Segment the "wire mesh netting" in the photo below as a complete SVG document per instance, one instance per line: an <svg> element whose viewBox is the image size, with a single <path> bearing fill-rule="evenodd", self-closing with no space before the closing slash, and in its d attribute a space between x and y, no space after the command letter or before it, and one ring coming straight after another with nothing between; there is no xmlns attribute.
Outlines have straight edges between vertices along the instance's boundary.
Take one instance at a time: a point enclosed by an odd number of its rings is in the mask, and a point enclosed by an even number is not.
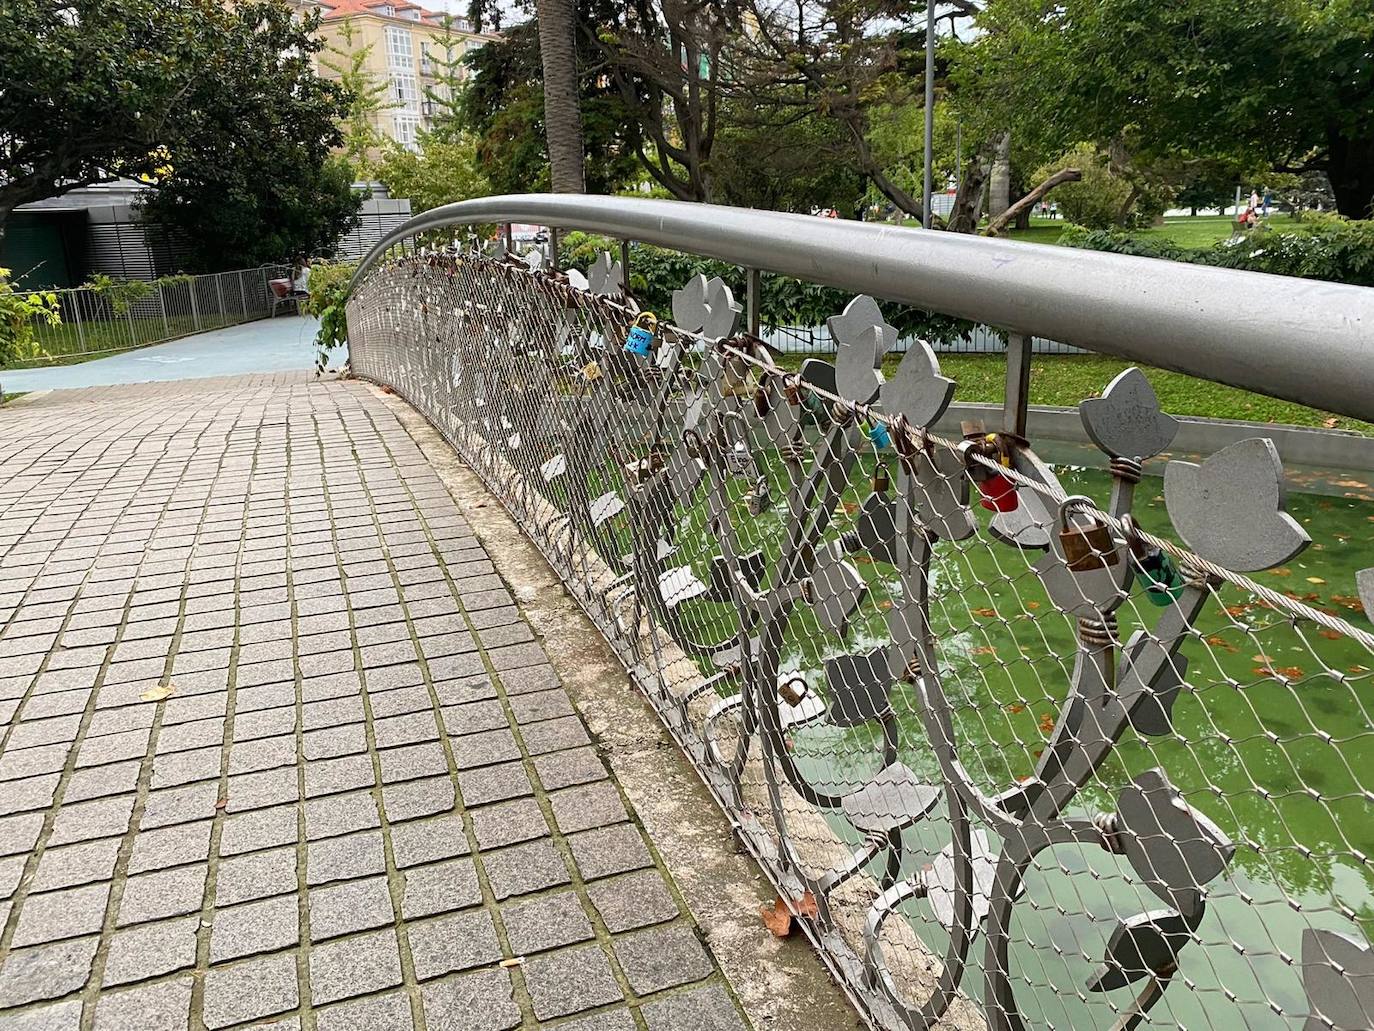
<svg viewBox="0 0 1374 1031"><path fill-rule="evenodd" d="M1086 429L1104 454L1103 469L1053 469L1022 438L969 426L960 440L930 431L955 393L929 346L913 341L888 381L877 369L897 337L871 298L858 297L828 324L837 354L783 368L763 342L737 332L740 310L722 282L695 278L674 295L671 325L636 312L608 255L584 276L479 254L400 257L377 266L353 291L348 314L352 369L401 393L438 427L521 524L607 638L720 801L806 931L877 1027L1374 1027L1374 962L1367 944L1374 898L1370 692L1374 652L1367 611L1374 596L1373 503L1356 498L1285 497L1283 472L1269 440L1242 440L1198 464L1169 460L1161 482L1143 464L1168 449L1176 430L1139 370L1128 370L1080 407Z"/></svg>

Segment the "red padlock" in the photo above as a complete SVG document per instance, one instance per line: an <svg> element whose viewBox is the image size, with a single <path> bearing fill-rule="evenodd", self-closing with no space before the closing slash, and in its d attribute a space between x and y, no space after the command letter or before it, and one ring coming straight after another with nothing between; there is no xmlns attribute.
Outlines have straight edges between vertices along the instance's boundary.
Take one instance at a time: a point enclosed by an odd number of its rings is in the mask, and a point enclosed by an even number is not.
<svg viewBox="0 0 1374 1031"><path fill-rule="evenodd" d="M1019 499L1014 484L999 472L992 472L986 479L974 481L982 497L980 501L981 506L990 511L1009 512L1016 510L1019 504Z"/></svg>

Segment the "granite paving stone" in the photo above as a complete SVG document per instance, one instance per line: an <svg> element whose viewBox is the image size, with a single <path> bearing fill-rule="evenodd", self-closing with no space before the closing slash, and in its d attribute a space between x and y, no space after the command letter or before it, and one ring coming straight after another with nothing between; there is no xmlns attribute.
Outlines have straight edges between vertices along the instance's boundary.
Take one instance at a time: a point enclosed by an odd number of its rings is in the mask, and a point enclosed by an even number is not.
<svg viewBox="0 0 1374 1031"><path fill-rule="evenodd" d="M562 892L506 905L501 911L512 950L518 955L538 952L591 939L594 932L576 892Z"/></svg>
<svg viewBox="0 0 1374 1031"><path fill-rule="evenodd" d="M0 987L0 1031L222 1031L496 1031L538 1025L568 1031L743 1027L688 913L681 911L539 638L440 477L384 399L364 384L282 372L34 394L0 421L0 665Z"/></svg>
<svg viewBox="0 0 1374 1031"><path fill-rule="evenodd" d="M422 920L411 920L406 926L417 979L424 980L463 970L498 962L502 954L491 915L482 908Z"/></svg>
<svg viewBox="0 0 1374 1031"><path fill-rule="evenodd" d="M523 969L536 1016L542 1021L575 1013L620 1000L623 994L613 975L607 958L599 946L591 945L535 957L527 961Z"/></svg>

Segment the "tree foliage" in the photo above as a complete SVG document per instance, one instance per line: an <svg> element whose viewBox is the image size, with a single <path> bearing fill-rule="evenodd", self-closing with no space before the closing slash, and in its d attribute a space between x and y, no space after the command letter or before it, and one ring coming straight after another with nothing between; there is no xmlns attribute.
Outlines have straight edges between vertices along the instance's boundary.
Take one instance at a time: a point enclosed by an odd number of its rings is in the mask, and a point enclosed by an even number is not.
<svg viewBox="0 0 1374 1031"><path fill-rule="evenodd" d="M548 155L544 140L544 94L537 19L516 26L464 57L474 74L459 103L458 125L475 139L479 165L495 193L516 193L550 189ZM586 157L584 165L587 190L594 193L612 193L641 174L635 154L636 128L626 115L617 91L601 77L596 58L582 35L579 55L582 133ZM578 17L586 24L591 12L584 7Z"/></svg>
<svg viewBox="0 0 1374 1031"><path fill-rule="evenodd" d="M408 198L415 213L446 204L486 195L491 191L487 179L478 168L475 144L470 138L456 134L421 133L418 150L412 150L391 141L375 166L375 177L385 184L391 196Z"/></svg>
<svg viewBox="0 0 1374 1031"><path fill-rule="evenodd" d="M282 0L245 0L231 5L212 0L7 0L0 8L0 62L5 82L0 91L0 223L15 206L124 175L172 185L173 198L197 186L218 205L235 208L253 217L254 227L233 235L246 239L274 214L270 194L293 180L318 185L321 166L339 138L335 123L346 107L344 89L315 75L311 61L321 45L312 38L313 19L297 22ZM211 210L206 219L221 222L224 213ZM199 227L193 219L182 221L191 232Z"/></svg>
<svg viewBox="0 0 1374 1031"><path fill-rule="evenodd" d="M397 106L389 98L388 84L373 72L369 66L375 45L355 46L359 31L351 18L343 18L338 31L344 45L328 45L322 64L335 74L347 97L347 108L340 121L342 137L342 152L356 176L363 178L370 174L373 159L389 138L379 127L380 114Z"/></svg>
<svg viewBox="0 0 1374 1031"><path fill-rule="evenodd" d="M1365 0L1276 0L1240 5L1224 0L1067 0L1050 5L1038 0L990 0L978 20L980 35L960 52L958 76L967 116L987 128L1011 126L1015 137L1044 160L1083 140L1124 153L1136 167L1224 160L1241 169L1260 165L1282 171L1319 168L1328 174L1341 212L1356 217L1367 215L1374 200L1374 58L1368 42L1374 38L1374 7Z"/></svg>

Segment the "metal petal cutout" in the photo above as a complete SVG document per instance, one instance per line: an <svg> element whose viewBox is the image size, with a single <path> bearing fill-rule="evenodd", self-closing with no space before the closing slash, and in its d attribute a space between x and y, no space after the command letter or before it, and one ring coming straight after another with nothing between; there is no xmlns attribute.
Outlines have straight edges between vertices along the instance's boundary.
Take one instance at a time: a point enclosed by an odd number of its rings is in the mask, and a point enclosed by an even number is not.
<svg viewBox="0 0 1374 1031"><path fill-rule="evenodd" d="M899 505L895 498L875 493L865 498L861 505L860 514L856 522L855 531L857 544L875 560L891 565L898 565L896 519Z"/></svg>
<svg viewBox="0 0 1374 1031"><path fill-rule="evenodd" d="M913 426L928 427L936 422L945 411L953 397L956 386L955 381L941 375L937 358L928 344L921 340L913 340L892 379L881 386L881 402L883 410L890 415L903 414Z"/></svg>
<svg viewBox="0 0 1374 1031"><path fill-rule="evenodd" d="M1358 592L1366 617L1374 622L1374 567L1359 571L1356 575L1356 580Z"/></svg>
<svg viewBox="0 0 1374 1031"><path fill-rule="evenodd" d="M708 281L704 274L697 274L672 295L673 322L677 327L691 333L699 333L711 341L733 336L741 311L729 289L718 276Z"/></svg>
<svg viewBox="0 0 1374 1031"><path fill-rule="evenodd" d="M929 813L939 801L942 793L939 788L919 782L913 772L902 763L895 763L881 770L874 779L842 800L842 808L851 823L858 829L867 833L886 833L912 825Z"/></svg>
<svg viewBox="0 0 1374 1031"><path fill-rule="evenodd" d="M881 361L881 327L874 325L857 330L838 342L835 366L838 392L844 399L867 404L875 399L883 380L882 375L877 371Z"/></svg>
<svg viewBox="0 0 1374 1031"><path fill-rule="evenodd" d="M887 649L881 648L865 653L839 656L825 660L824 665L831 701L829 709L830 721L840 726L859 726L890 712L889 692L893 679Z"/></svg>
<svg viewBox="0 0 1374 1031"><path fill-rule="evenodd" d="M928 900L937 919L947 930L955 926L956 877L952 843L938 854L924 873ZM971 903L974 927L981 925L989 911L994 889L997 857L990 847L986 832L978 828L971 835L972 896Z"/></svg>
<svg viewBox="0 0 1374 1031"><path fill-rule="evenodd" d="M711 593L707 596L711 601L727 602L733 598L732 583L728 563L723 556L717 555L712 558L710 572ZM762 581L766 565L766 561L763 552L759 550L740 556L738 560L740 571L752 590L757 591Z"/></svg>
<svg viewBox="0 0 1374 1031"><path fill-rule="evenodd" d="M1095 444L1108 455L1143 460L1154 456L1170 447L1180 425L1175 418L1161 412L1156 394L1148 380L1138 368L1130 367L1114 378L1100 397L1083 400L1079 406L1079 414L1086 431Z"/></svg>
<svg viewBox="0 0 1374 1031"><path fill-rule="evenodd" d="M877 302L869 295L856 295L846 306L842 314L827 318L827 326L832 338L838 342L852 339L859 333L875 326L879 329L880 338L878 354L878 360L897 344L898 330L886 321Z"/></svg>
<svg viewBox="0 0 1374 1031"><path fill-rule="evenodd" d="M968 504L970 486L962 456L956 451L943 447L936 447L929 451L918 451L913 460L916 479L919 487L915 497L916 508L924 528L944 540L955 541L967 539L976 532L977 525Z"/></svg>
<svg viewBox="0 0 1374 1031"><path fill-rule="evenodd" d="M1301 955L1303 985L1312 1010L1302 1031L1353 1031L1374 1027L1374 955L1369 948L1347 935L1332 930L1308 928L1303 933Z"/></svg>
<svg viewBox="0 0 1374 1031"><path fill-rule="evenodd" d="M1140 914L1119 921L1106 947L1103 963L1095 971L1087 986L1089 992L1105 992L1114 990L1148 976L1168 975L1176 968L1178 954L1193 936L1187 921L1174 910L1159 910Z"/></svg>
<svg viewBox="0 0 1374 1031"><path fill-rule="evenodd" d="M1206 559L1233 570L1246 572L1264 570L1292 559L1310 543L1309 536L1295 520L1284 511L1285 493L1282 465L1271 439L1256 437L1233 443L1199 464L1177 461L1168 462L1164 479L1166 506L1174 527L1192 549Z"/></svg>
<svg viewBox="0 0 1374 1031"><path fill-rule="evenodd" d="M1196 914L1199 910L1202 886L1223 872L1234 852L1234 845L1214 823L1188 805L1160 769L1152 769L1137 776L1119 795L1117 813L1125 855L1144 883L1162 899L1184 914Z"/></svg>
<svg viewBox="0 0 1374 1031"><path fill-rule="evenodd" d="M811 577L813 586L809 603L822 626L837 636L842 637L846 634L849 620L867 595L867 588L860 574L851 564L839 557L835 549L828 546L820 549Z"/></svg>
<svg viewBox="0 0 1374 1031"><path fill-rule="evenodd" d="M619 261L613 260L609 252L603 250L588 270L587 277L592 294L604 296L617 296L624 293L624 283L623 266Z"/></svg>

